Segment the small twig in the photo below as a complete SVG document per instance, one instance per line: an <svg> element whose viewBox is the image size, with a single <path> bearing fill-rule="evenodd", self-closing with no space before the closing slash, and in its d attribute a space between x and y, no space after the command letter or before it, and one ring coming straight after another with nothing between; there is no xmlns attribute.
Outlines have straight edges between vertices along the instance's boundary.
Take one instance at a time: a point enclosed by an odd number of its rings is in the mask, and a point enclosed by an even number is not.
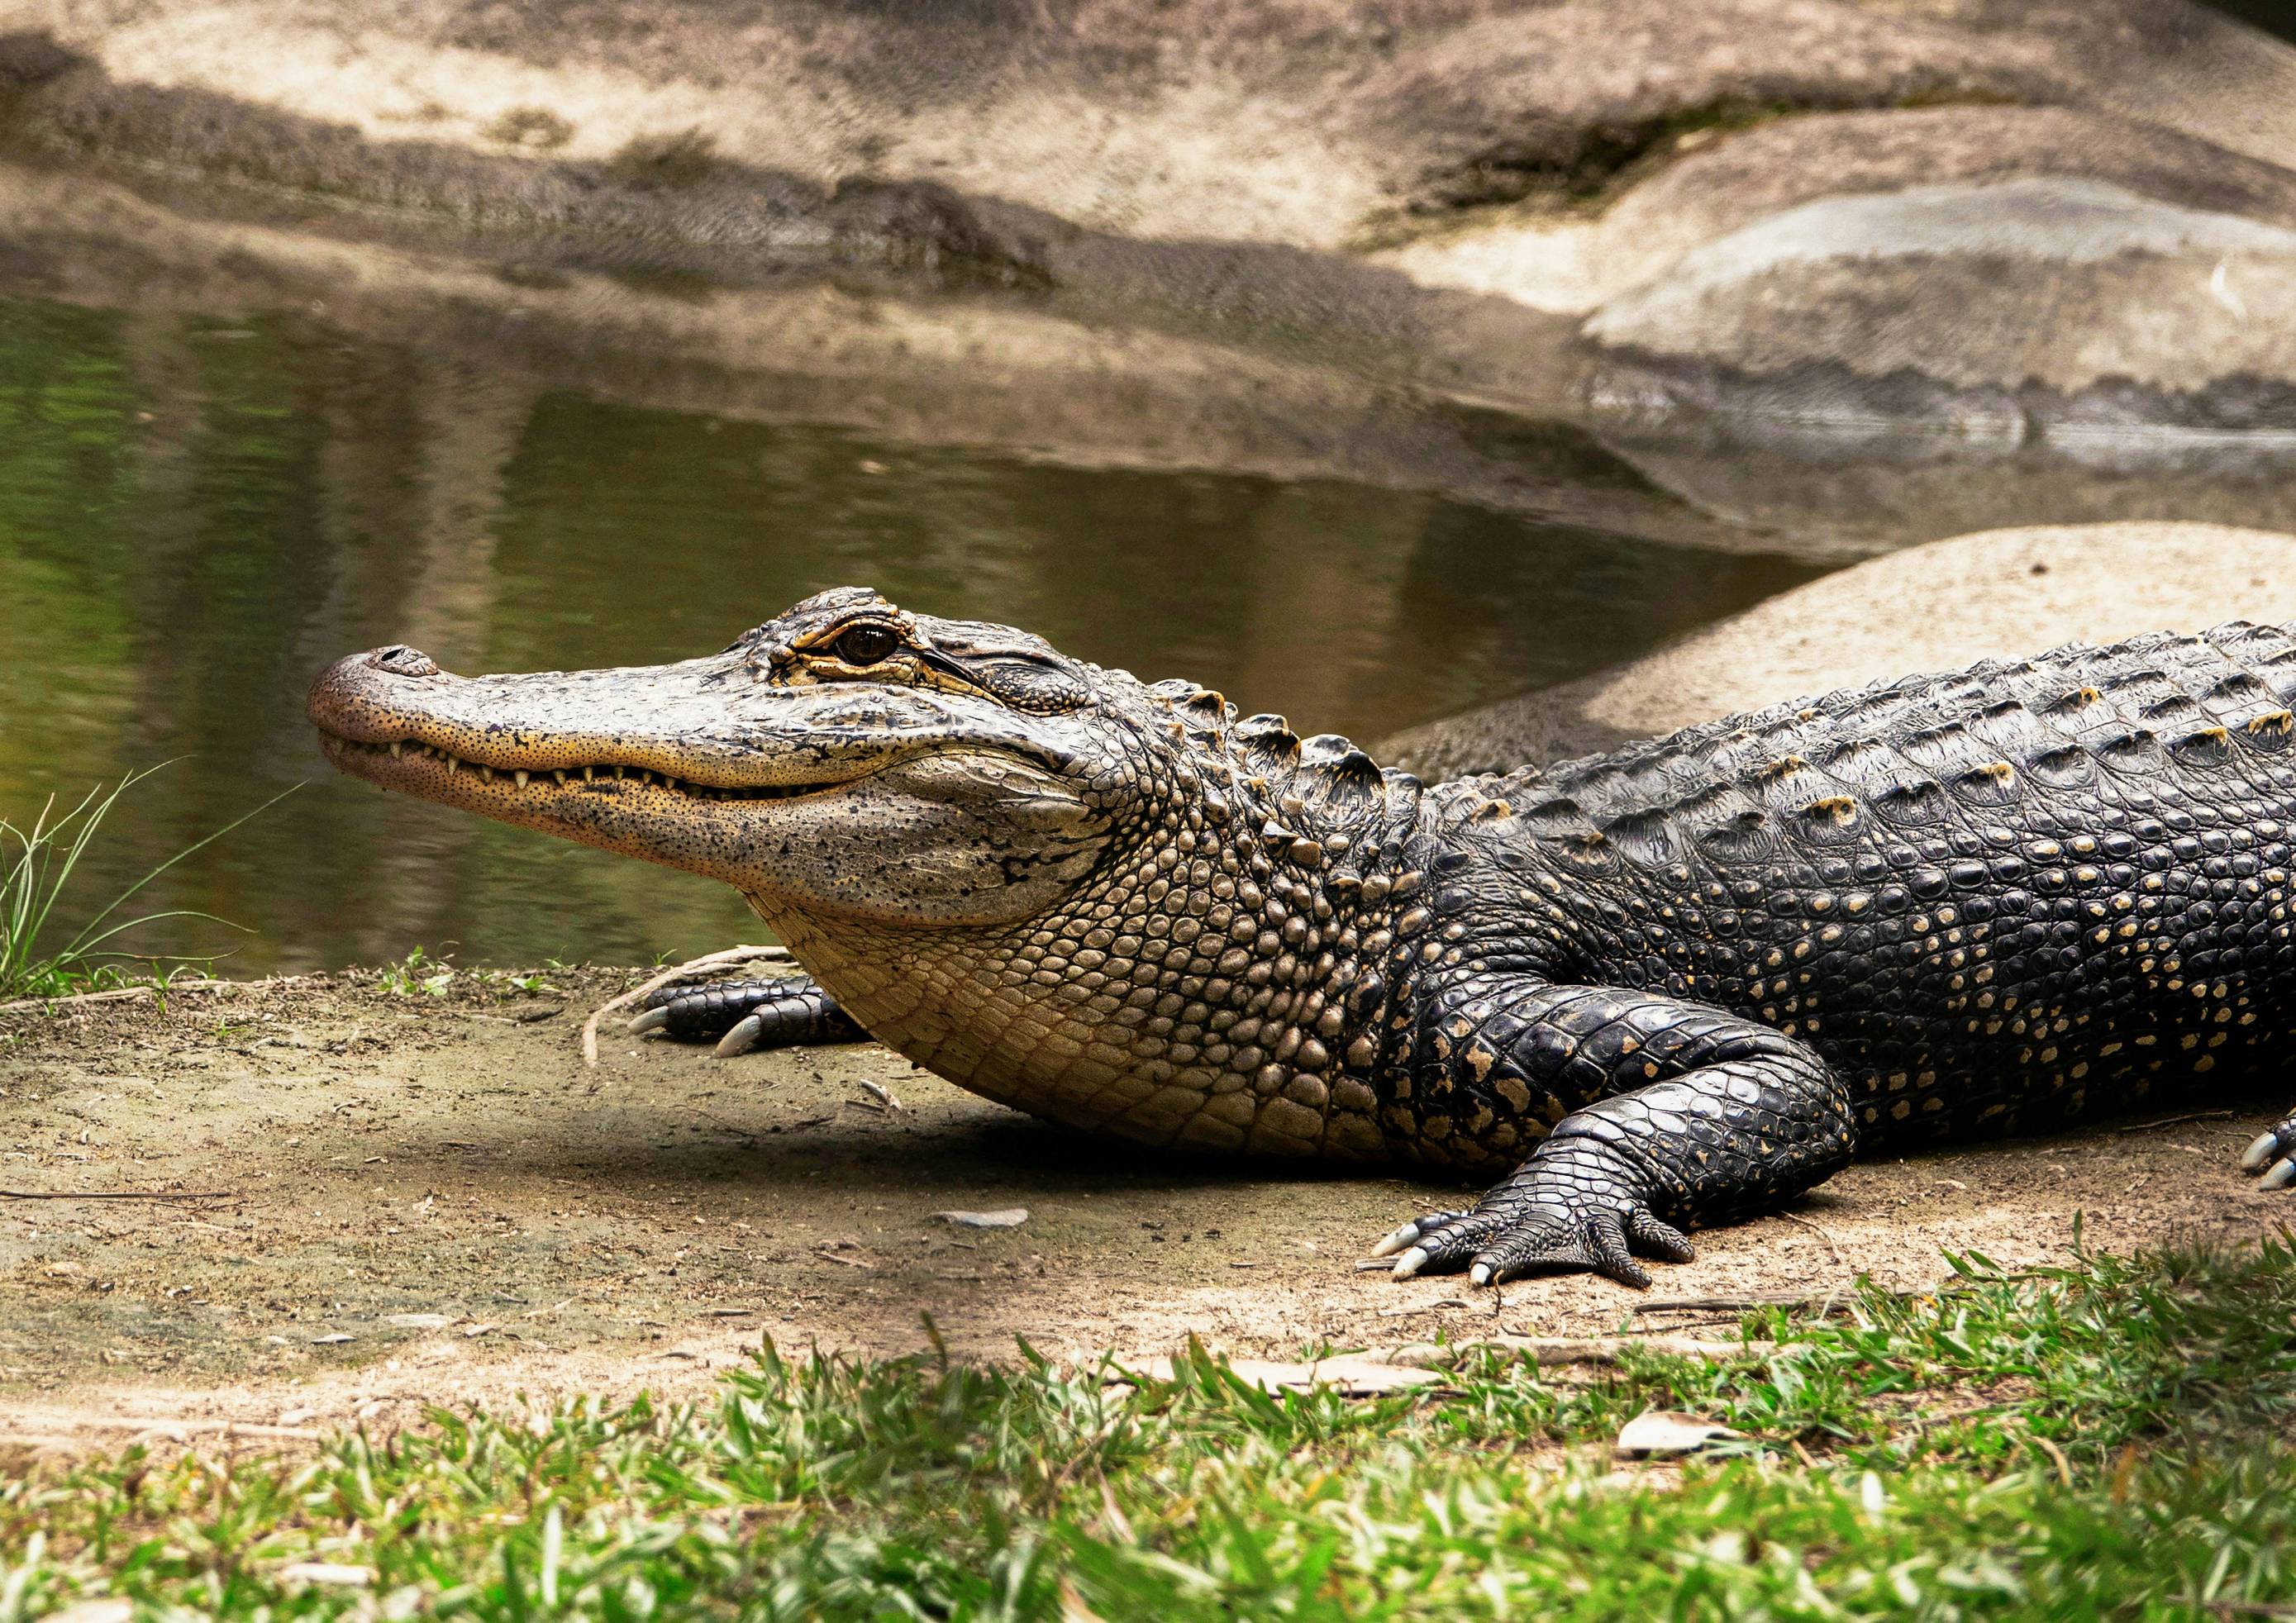
<svg viewBox="0 0 2296 1623"><path fill-rule="evenodd" d="M2023 1432L2023 1440L2045 1453L2054 1464L2062 1485L2069 1489L2073 1487L2073 1477L2068 1459L2061 1448L2048 1438L2029 1431Z"/></svg>
<svg viewBox="0 0 2296 1623"><path fill-rule="evenodd" d="M779 947L743 946L695 958L665 971L636 988L602 1004L586 1021L580 1035L585 1064L594 1068L597 1062L597 1033L603 1018L676 980L701 971L747 961L786 962L791 957L787 948Z"/></svg>
<svg viewBox="0 0 2296 1623"><path fill-rule="evenodd" d="M2238 1113L2230 1108L2186 1113L2147 1122L2123 1126L2115 1129L2118 1134L2127 1135L2155 1128L2202 1120L2234 1118Z"/></svg>
<svg viewBox="0 0 2296 1623"><path fill-rule="evenodd" d="M1839 1247L1831 1235L1816 1223L1790 1212L1779 1212L1773 1214L1784 1220L1806 1228L1817 1234L1827 1246L1837 1266L1844 1265L1844 1258Z"/></svg>
<svg viewBox="0 0 2296 1623"><path fill-rule="evenodd" d="M904 1113L907 1108L889 1088L873 1079L861 1078L858 1085L880 1102L881 1108L894 1113Z"/></svg>
<svg viewBox="0 0 2296 1623"><path fill-rule="evenodd" d="M40 1010L62 1010L66 1007L116 1001L185 991L196 991L264 984L205 978L178 980L166 985L152 983L49 997L34 997L0 1003L0 1014Z"/></svg>
<svg viewBox="0 0 2296 1623"><path fill-rule="evenodd" d="M1669 1336L1635 1336L1603 1338L1564 1338L1496 1334L1445 1344L1414 1343L1374 1355L1385 1362L1418 1367L1451 1360L1460 1355L1483 1347L1521 1354L1540 1365L1616 1363L1630 1350L1715 1361L1752 1360L1768 1357L1777 1349L1775 1341L1723 1342Z"/></svg>
<svg viewBox="0 0 2296 1623"><path fill-rule="evenodd" d="M189 1201L242 1198L239 1192L226 1191L175 1193L106 1191L94 1192L35 1192L0 1188L0 1199L23 1201L66 1200L112 1200L171 1201Z"/></svg>
<svg viewBox="0 0 2296 1623"><path fill-rule="evenodd" d="M2223 1600L2208 1603L2205 1609L2220 1618L2247 1617L2296 1618L2296 1603L2242 1601L2238 1600Z"/></svg>
<svg viewBox="0 0 2296 1623"><path fill-rule="evenodd" d="M323 1431L301 1427L254 1423L233 1420L138 1416L60 1415L37 1412L25 1413L0 1411L0 1428L20 1423L52 1428L61 1431L85 1430L171 1432L182 1435L196 1432L220 1432L259 1439L310 1439L324 1437Z"/></svg>
<svg viewBox="0 0 2296 1623"><path fill-rule="evenodd" d="M1825 1316L1846 1307L1849 1294L1844 1288L1821 1292L1784 1292L1731 1297L1699 1297L1655 1300L1628 1305L1628 1312L1637 1315L1671 1312L1740 1313L1772 1307L1812 1311ZM1884 1291L1880 1293L1902 1298L1931 1292Z"/></svg>

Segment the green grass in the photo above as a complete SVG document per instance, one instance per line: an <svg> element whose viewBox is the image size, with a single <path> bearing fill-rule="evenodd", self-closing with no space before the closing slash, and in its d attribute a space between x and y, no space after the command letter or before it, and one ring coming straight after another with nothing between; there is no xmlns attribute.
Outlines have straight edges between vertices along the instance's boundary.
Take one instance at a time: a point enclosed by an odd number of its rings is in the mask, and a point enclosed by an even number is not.
<svg viewBox="0 0 2296 1623"><path fill-rule="evenodd" d="M212 964L217 955L155 955L122 951L111 945L127 931L168 920L193 919L236 929L213 914L192 909L171 909L119 920L119 910L168 869L226 835L291 792L292 787L159 863L84 919L60 945L49 946L68 924L55 912L70 881L119 800L160 769L153 766L129 773L113 785L98 784L61 816L53 795L26 829L0 818L0 1001L23 997L61 996L127 983L128 963L141 963L164 979L162 965Z"/></svg>
<svg viewBox="0 0 2296 1623"><path fill-rule="evenodd" d="M1777 1348L1723 1364L1636 1355L1600 1378L1566 1381L1492 1351L1468 1352L1444 1389L1377 1399L1261 1395L1210 1357L1192 1357L1170 1382L1116 1382L1027 1354L1002 1370L928 1358L867 1364L764 1354L699 1406L570 1403L537 1416L439 1414L416 1432L333 1439L316 1457L119 1458L34 1471L0 1488L0 1618L109 1593L155 1616L873 1619L2030 1619L2273 1616L2296 1606L2296 1237L2246 1251L2189 1250L2010 1275L1969 1258L1949 1291L1911 1300L1866 1291L1829 1318L1765 1309L1741 1328ZM1622 1422L1651 1406L1691 1409L1746 1431L1749 1441L1674 1471L1617 1474L1606 1447ZM364 1586L291 1575L297 1562L365 1570Z"/></svg>
<svg viewBox="0 0 2296 1623"><path fill-rule="evenodd" d="M562 990L540 972L521 973L494 969L458 970L452 961L451 950L433 954L419 944L399 960L383 965L376 971L380 988L393 996L447 996L454 988L458 978L492 993L500 1001L520 995L561 994Z"/></svg>

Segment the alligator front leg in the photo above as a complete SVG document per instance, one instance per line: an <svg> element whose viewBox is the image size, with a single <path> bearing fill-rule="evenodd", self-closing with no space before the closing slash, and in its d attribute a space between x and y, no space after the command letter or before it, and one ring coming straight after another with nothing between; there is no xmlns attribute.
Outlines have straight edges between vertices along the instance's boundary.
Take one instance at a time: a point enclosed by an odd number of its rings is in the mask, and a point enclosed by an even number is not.
<svg viewBox="0 0 2296 1623"><path fill-rule="evenodd" d="M633 1035L656 1030L676 1041L715 1042L717 1057L727 1057L761 1048L838 1044L867 1041L867 1034L808 976L800 974L770 979L715 981L700 986L671 986L650 995L628 1029Z"/></svg>
<svg viewBox="0 0 2296 1623"><path fill-rule="evenodd" d="M2260 1173L2259 1186L2270 1190L2286 1189L2296 1184L2296 1112L2253 1142L2241 1158L2242 1169L2253 1174Z"/></svg>
<svg viewBox="0 0 2296 1623"><path fill-rule="evenodd" d="M1411 1069L1418 1107L1469 1114L1488 1108L1530 1119L1543 1102L1568 1109L1522 1167L1468 1211L1435 1214L1390 1234L1374 1254L1394 1255L1397 1275L1468 1269L1475 1283L1494 1283L1537 1270L1588 1269L1637 1288L1650 1282L1636 1254L1684 1262L1694 1253L1682 1228L1771 1209L1828 1176L1849 1160L1856 1138L1846 1086L1810 1047L1773 1029L1708 1005L1623 989L1481 979L1439 997L1420 1022Z"/></svg>

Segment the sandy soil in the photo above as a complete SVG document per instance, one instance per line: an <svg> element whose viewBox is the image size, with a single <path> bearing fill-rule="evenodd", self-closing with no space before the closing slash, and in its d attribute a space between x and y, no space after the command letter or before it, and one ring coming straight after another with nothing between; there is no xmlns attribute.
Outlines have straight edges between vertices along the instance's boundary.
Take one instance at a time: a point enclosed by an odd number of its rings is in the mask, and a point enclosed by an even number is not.
<svg viewBox="0 0 2296 1623"><path fill-rule="evenodd" d="M873 1045L715 1060L703 1051L621 1038L586 1070L577 1044L583 1014L633 977L599 971L552 975L549 993L461 976L440 995L388 992L372 973L250 985L0 1019L0 1442L112 1443L165 1422L193 1439L226 1422L292 1436L334 1422L408 1422L433 1401L502 1403L574 1390L695 1392L759 1342L898 1353L922 1348L928 1313L955 1352L1009 1357L1017 1335L1055 1355L1168 1350L1193 1331L1234 1354L1293 1354L1306 1343L1368 1348L1495 1331L1570 1335L1615 1331L1644 1298L1587 1278L1546 1279L1478 1293L1448 1278L1398 1283L1351 1266L1378 1233L1457 1191L1409 1176L1301 1175L1284 1168L1177 1160L1075 1136L974 1099ZM2062 1258L2079 1213L2091 1244L2120 1250L2177 1234L2247 1241L2296 1215L2234 1172L2233 1156L2272 1119L2260 1107L2135 1133L2113 1128L1856 1167L1788 1215L1704 1235L1699 1261L1663 1271L1654 1298L1726 1297L1848 1284L1859 1272L1904 1289L1941 1278L1939 1247L1973 1248L2011 1266ZM962 1229L935 1212L1027 1208L1018 1228ZM165 1194L167 1199L19 1199L61 1192Z"/></svg>

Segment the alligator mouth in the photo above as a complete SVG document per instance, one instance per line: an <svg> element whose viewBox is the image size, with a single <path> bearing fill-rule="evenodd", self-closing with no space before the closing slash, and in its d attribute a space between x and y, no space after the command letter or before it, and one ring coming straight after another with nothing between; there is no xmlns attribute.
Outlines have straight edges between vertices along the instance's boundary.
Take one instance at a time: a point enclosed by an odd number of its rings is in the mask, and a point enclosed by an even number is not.
<svg viewBox="0 0 2296 1623"><path fill-rule="evenodd" d="M793 799L844 787L858 780L854 776L819 782L734 786L709 784L621 763L599 763L562 767L507 767L456 756L443 749L412 738L380 743L354 740L322 729L322 747L335 766L393 788L412 790L430 782L450 784L465 776L472 785L544 795L561 790L615 792L645 788L693 799L734 802Z"/></svg>

